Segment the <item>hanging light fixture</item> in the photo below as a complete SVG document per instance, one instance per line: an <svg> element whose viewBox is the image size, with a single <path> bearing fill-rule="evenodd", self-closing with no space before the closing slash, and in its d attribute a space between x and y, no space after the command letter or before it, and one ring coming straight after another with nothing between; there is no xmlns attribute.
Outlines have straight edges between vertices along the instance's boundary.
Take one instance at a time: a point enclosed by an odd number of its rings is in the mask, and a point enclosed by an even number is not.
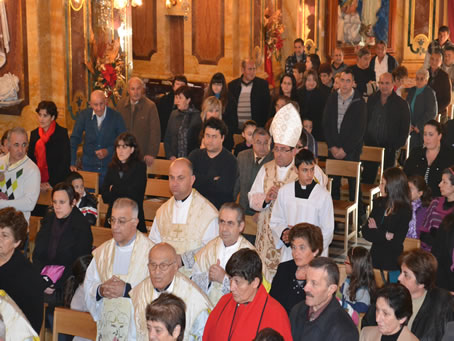
<svg viewBox="0 0 454 341"><path fill-rule="evenodd" d="M73 10L77 12L78 11L83 7L85 0L69 0L70 5Z"/></svg>

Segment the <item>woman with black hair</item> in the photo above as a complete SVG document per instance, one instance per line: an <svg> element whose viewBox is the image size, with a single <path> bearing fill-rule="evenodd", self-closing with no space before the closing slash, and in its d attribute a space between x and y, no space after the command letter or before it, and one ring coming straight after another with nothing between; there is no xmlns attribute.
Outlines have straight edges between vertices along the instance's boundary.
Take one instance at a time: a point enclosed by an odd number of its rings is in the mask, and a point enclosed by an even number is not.
<svg viewBox="0 0 454 341"><path fill-rule="evenodd" d="M202 126L202 122L200 116L200 111L193 106L193 94L191 88L187 86L182 86L175 91L175 102L177 109L173 110L170 116L164 139L164 144L166 156L167 159L173 160L180 157L187 157L191 151L199 147L199 134Z"/></svg>
<svg viewBox="0 0 454 341"><path fill-rule="evenodd" d="M388 284L377 291L376 314L376 318L377 326L372 326L364 328L361 332L360 341L375 341L386 340L409 341L417 341L419 340L410 330L407 325L413 313L412 300L409 290L404 286L400 284Z"/></svg>
<svg viewBox="0 0 454 341"><path fill-rule="evenodd" d="M312 69L305 72L304 87L298 90L298 99L300 107L300 113L303 120L307 118L313 121L313 127L312 134L317 141L325 141L322 125L323 111L325 106L326 100L319 86L319 78L317 72Z"/></svg>
<svg viewBox="0 0 454 341"><path fill-rule="evenodd" d="M450 166L454 165L454 150L452 147L441 144L442 135L442 126L437 120L430 120L424 124L423 132L424 146L416 147L411 150L409 158L406 161L404 167L404 171L408 176L417 175L422 175L432 191L433 198L441 196L439 185L442 178L442 174L443 170Z"/></svg>
<svg viewBox="0 0 454 341"><path fill-rule="evenodd" d="M410 201L410 192L407 177L400 168L388 168L384 173L380 183L380 190L381 196L374 201L373 209L366 224L362 228L363 237L373 243L370 251L374 268L390 271L389 276L390 282L397 282L399 271L398 257L403 252L403 244L409 227L409 223L412 217L412 209Z"/></svg>
<svg viewBox="0 0 454 341"><path fill-rule="evenodd" d="M208 87L205 92L204 101L210 96L214 96L221 101L222 105L222 113L225 109L227 104L228 97L228 93L227 84L223 73L218 72L213 75L211 79Z"/></svg>
<svg viewBox="0 0 454 341"><path fill-rule="evenodd" d="M35 246L32 257L34 265L42 275L47 284L45 291L45 302L48 302L51 306L62 305L63 301L63 287L68 277L72 276L72 265L77 258L91 253L93 239L89 223L80 211L75 205L76 204L78 195L71 184L63 183L56 184L52 191L52 208L46 215L42 221L40 229L36 237Z"/></svg>
<svg viewBox="0 0 454 341"><path fill-rule="evenodd" d="M115 152L111 163L107 171L101 190L101 194L104 202L109 205L104 226L111 227L109 222L112 211L112 206L116 199L124 197L134 200L137 204L139 209L139 223L137 227L141 232L147 232L144 218L143 203L147 179L146 169L146 165L142 157L135 137L130 133L126 132L121 134L116 138L115 145L116 152Z"/></svg>
<svg viewBox="0 0 454 341"><path fill-rule="evenodd" d="M70 143L67 130L56 123L58 115L58 111L54 102L48 101L41 101L36 109L39 127L31 131L28 153L28 157L39 167L41 175L41 189L44 190L50 189L58 183L63 182L70 172Z"/></svg>

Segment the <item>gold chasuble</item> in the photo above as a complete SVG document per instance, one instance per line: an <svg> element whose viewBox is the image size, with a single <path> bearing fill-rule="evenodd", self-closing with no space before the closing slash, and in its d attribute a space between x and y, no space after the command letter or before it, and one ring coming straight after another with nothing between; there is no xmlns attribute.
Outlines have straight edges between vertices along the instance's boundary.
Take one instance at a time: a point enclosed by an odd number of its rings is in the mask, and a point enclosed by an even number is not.
<svg viewBox="0 0 454 341"><path fill-rule="evenodd" d="M186 324L184 336L184 340L202 340L203 331L209 314L213 308L213 306L209 299L197 286L197 285L181 273L177 272L172 282L166 292L171 293L181 298L186 304ZM134 318L136 326L138 341L148 341L148 333L145 313L147 305L160 296L160 293L154 289L151 279L148 277L140 283L129 292L134 308Z"/></svg>
<svg viewBox="0 0 454 341"><path fill-rule="evenodd" d="M115 256L115 249L116 244L114 239L109 240L93 251L93 255L97 265L97 269L102 284L115 275L125 282L130 283L132 287L149 276L148 267L148 256L150 249L155 245L152 241L139 231L137 232L127 274L121 275L113 273L113 268ZM127 298L122 297L113 299L103 298L103 305L100 319L97 322L97 340L123 340L127 340L130 327L131 315L133 310L131 300Z"/></svg>
<svg viewBox="0 0 454 341"><path fill-rule="evenodd" d="M0 290L0 312L2 316L6 329L6 336L5 341L39 341L40 339L21 310L11 298L4 290Z"/></svg>
<svg viewBox="0 0 454 341"><path fill-rule="evenodd" d="M173 246L178 254L182 254L188 251L203 247L202 239L209 225L214 219L218 217L218 212L215 206L201 195L199 192L194 189L192 191L192 200L189 209L187 219L185 224L176 224L172 223L173 219L173 212L175 201L174 197L172 197L158 209L156 214L159 232L161 236L162 242L166 242Z"/></svg>
<svg viewBox="0 0 454 341"><path fill-rule="evenodd" d="M272 232L269 225L274 201L272 201L269 206L259 213L255 246L261 258L265 261L265 265L268 271L266 273L267 277L267 281L271 283L280 262L280 250L276 249ZM281 187L285 184L296 181L298 177L296 171L294 164L288 169L287 173L282 181L277 181L277 166L273 160L264 165L265 175L263 187L265 195L273 186Z"/></svg>
<svg viewBox="0 0 454 341"><path fill-rule="evenodd" d="M195 261L197 264L200 271L203 272L208 273L211 265L216 264L218 259L220 258L220 251L224 246L222 239L219 236L210 242L204 247L196 253L195 257ZM219 300L224 294L222 291L223 284L213 281L211 284L208 292L208 296L213 304L217 304ZM248 241L244 237L240 235L239 238L239 243L238 250L245 248L255 250L255 247Z"/></svg>

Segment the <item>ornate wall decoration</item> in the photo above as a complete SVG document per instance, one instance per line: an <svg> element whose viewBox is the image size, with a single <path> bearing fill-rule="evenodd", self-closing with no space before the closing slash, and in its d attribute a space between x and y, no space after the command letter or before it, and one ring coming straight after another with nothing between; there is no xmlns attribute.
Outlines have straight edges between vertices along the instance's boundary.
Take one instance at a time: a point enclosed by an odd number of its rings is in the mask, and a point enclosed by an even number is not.
<svg viewBox="0 0 454 341"><path fill-rule="evenodd" d="M29 104L29 93L28 62L27 43L26 0L0 0L0 94L0 114L15 115L20 115L23 107Z"/></svg>

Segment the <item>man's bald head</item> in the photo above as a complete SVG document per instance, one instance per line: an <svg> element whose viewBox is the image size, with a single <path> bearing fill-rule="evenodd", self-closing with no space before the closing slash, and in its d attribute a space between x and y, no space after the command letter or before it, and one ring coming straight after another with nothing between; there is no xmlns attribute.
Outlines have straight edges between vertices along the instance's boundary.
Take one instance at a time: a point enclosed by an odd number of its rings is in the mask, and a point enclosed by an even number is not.
<svg viewBox="0 0 454 341"><path fill-rule="evenodd" d="M171 245L165 242L161 242L152 247L149 252L149 262L152 258L154 254L155 257L158 253L160 255L164 255L170 260L176 260L177 256L177 254L175 248Z"/></svg>
<svg viewBox="0 0 454 341"><path fill-rule="evenodd" d="M141 99L144 94L145 86L144 82L139 78L137 77L132 77L128 82L128 91L130 99L131 102L135 103Z"/></svg>
<svg viewBox="0 0 454 341"><path fill-rule="evenodd" d="M107 101L107 99L103 91L99 90L95 90L91 93L90 100L90 105L94 111L97 116L101 117L104 113Z"/></svg>
<svg viewBox="0 0 454 341"><path fill-rule="evenodd" d="M178 270L177 259L177 255L176 251L170 244L166 243L158 243L150 250L149 255L148 266L151 280L154 287L159 290L163 290L172 282L175 275Z"/></svg>
<svg viewBox="0 0 454 341"><path fill-rule="evenodd" d="M387 72L381 75L378 83L380 91L382 96L388 96L392 94L394 84L393 83L393 78L391 73Z"/></svg>
<svg viewBox="0 0 454 341"><path fill-rule="evenodd" d="M172 162L169 168L169 188L176 200L182 200L188 197L192 191L192 187L195 181L195 177L193 174L193 170L191 161L185 158L179 158Z"/></svg>

